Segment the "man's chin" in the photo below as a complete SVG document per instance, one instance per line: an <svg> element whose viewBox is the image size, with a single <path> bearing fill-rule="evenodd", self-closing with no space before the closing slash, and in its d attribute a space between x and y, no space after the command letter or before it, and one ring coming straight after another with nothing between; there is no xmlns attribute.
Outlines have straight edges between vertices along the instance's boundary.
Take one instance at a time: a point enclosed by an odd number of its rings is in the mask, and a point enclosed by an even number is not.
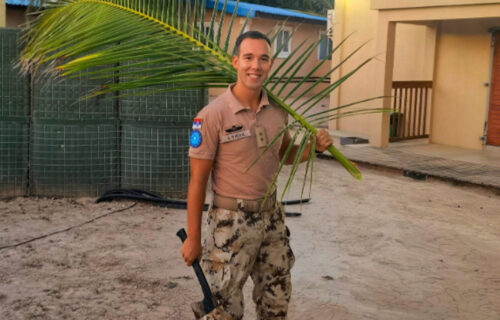
<svg viewBox="0 0 500 320"><path fill-rule="evenodd" d="M261 88L263 83L259 81L260 82L248 82L244 85L249 89L253 89L254 90L259 89Z"/></svg>

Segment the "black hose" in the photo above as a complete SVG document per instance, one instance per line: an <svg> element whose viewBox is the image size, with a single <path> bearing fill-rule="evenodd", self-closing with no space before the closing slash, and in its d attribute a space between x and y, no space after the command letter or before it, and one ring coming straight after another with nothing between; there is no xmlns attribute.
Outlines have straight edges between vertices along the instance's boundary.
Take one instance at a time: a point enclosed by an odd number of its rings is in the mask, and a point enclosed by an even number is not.
<svg viewBox="0 0 500 320"><path fill-rule="evenodd" d="M187 202L184 200L177 200L164 198L157 194L150 192L138 189L114 189L106 192L100 197L96 201L96 203L102 202L106 202L118 199L125 199L143 201L149 202L162 207L172 208L179 209L187 209ZM284 205L294 205L303 203L307 203L310 201L310 197L305 199L292 200L282 201L281 204ZM291 217L296 217L301 215L301 213L295 212L292 213L286 212L286 216ZM209 207L208 203L203 205L203 211L207 211Z"/></svg>

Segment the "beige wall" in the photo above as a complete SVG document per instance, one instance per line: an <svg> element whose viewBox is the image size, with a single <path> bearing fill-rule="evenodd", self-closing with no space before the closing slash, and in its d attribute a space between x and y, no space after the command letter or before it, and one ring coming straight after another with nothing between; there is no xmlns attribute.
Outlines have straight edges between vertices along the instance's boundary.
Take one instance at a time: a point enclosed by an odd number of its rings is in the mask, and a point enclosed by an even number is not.
<svg viewBox="0 0 500 320"><path fill-rule="evenodd" d="M6 25L6 7L5 2L4 0L0 0L0 27L5 27Z"/></svg>
<svg viewBox="0 0 500 320"><path fill-rule="evenodd" d="M335 5L333 29L333 47L336 47L340 41L349 35L351 35L338 51L334 55L332 61L332 66L335 67L352 52L364 43L366 45L346 62L339 67L337 72L332 76L332 82L346 74L365 60L376 55L376 44L374 40L376 36L377 12L370 9L370 5L369 1L354 0L336 0ZM374 97L376 93L373 89L373 81L371 77L374 65L378 63L378 60L373 60L340 87L335 90L331 96L330 101L330 107L333 108L356 101L369 98ZM338 119L330 122L330 128L355 133L359 136L371 137L371 130L375 125L378 120L374 117L369 115L359 115ZM358 106L359 108L370 107L374 105L373 103L366 103Z"/></svg>
<svg viewBox="0 0 500 320"><path fill-rule="evenodd" d="M396 34L395 45L394 62L393 81L409 81L420 80L431 81L433 77L434 58L436 37L436 26L418 25L412 24L398 23L396 26Z"/></svg>
<svg viewBox="0 0 500 320"><path fill-rule="evenodd" d="M484 85L489 82L490 54L491 35L487 30L491 25L491 21L445 21L440 24L437 46L436 65L435 73L431 130L431 142L473 149L482 149L482 141L478 138L483 135L483 131L487 107L487 97L489 88Z"/></svg>
<svg viewBox="0 0 500 320"><path fill-rule="evenodd" d="M500 1L496 0L371 0L371 9L389 9L412 8L430 7L443 6L454 6L482 4L491 4L500 3Z"/></svg>
<svg viewBox="0 0 500 320"><path fill-rule="evenodd" d="M362 54L340 70L338 76L345 74L353 64L371 56L376 56L376 60L371 62L368 66L331 96L330 106L334 107L364 98L391 95L391 84L393 80L434 80L431 120L431 142L476 149L481 149L482 143L478 138L483 135L483 126L486 119L486 104L488 89L484 84L489 81L490 47L491 35L488 31L489 27L500 26L500 1L432 1L422 0L416 1L336 0L335 5L334 44L350 33L357 32L348 41L354 43L346 46L332 62L337 64L352 47L366 40L370 40L374 43L363 49ZM330 122L330 128L356 133L362 136L368 136L372 145L379 146L386 146L388 141L388 114L377 114L369 116L355 117ZM371 106L391 108L391 102L389 98L370 103ZM376 7L391 10L372 10ZM419 4L419 8L411 9ZM443 6L448 3L454 5Z"/></svg>

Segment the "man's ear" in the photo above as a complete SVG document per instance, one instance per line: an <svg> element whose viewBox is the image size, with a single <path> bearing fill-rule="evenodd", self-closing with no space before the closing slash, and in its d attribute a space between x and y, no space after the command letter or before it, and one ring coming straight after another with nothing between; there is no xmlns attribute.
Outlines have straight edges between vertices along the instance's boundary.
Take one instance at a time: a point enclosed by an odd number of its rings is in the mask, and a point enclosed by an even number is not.
<svg viewBox="0 0 500 320"><path fill-rule="evenodd" d="M232 58L232 63L234 68L237 69L238 63L238 57L237 55L233 55Z"/></svg>

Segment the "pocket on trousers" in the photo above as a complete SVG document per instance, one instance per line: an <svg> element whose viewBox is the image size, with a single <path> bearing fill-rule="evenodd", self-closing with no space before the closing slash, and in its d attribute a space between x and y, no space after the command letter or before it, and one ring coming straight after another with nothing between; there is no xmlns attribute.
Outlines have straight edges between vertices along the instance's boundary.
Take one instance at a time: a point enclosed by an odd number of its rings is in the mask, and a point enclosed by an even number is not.
<svg viewBox="0 0 500 320"><path fill-rule="evenodd" d="M218 208L213 208L209 213L208 227L205 246L202 261L202 266L207 276L207 278L213 291L223 293L225 289L229 286L231 277L231 261L233 254L232 245L238 237L238 229L234 221L235 217L233 212L229 210Z"/></svg>
<svg viewBox="0 0 500 320"><path fill-rule="evenodd" d="M295 256L291 248L290 243L290 238L291 234L289 229L286 225L285 228L285 243L287 248L287 252L288 264L290 270L293 266L295 262Z"/></svg>
<svg viewBox="0 0 500 320"><path fill-rule="evenodd" d="M211 288L214 293L224 292L225 288L227 288L230 282L231 276L230 268L231 253L223 251L216 247L214 247L209 251L205 253L202 259L201 264Z"/></svg>

